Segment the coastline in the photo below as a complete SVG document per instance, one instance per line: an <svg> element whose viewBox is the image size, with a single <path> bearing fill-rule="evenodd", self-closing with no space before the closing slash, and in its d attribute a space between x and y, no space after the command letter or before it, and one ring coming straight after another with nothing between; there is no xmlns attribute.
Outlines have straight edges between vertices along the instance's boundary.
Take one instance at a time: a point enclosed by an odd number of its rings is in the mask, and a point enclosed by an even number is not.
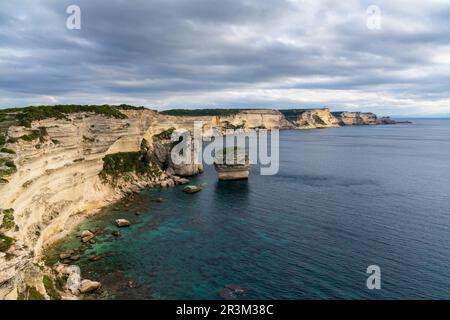
<svg viewBox="0 0 450 320"><path fill-rule="evenodd" d="M45 289L40 280L44 274L52 274L51 270L38 271L42 266L43 251L57 241L63 238L84 221L106 206L111 205L122 199L130 192L136 192L148 187L169 187L176 184L171 177L174 173L163 173L159 176L147 179L134 175L131 180L113 184L102 181L99 175L102 169L104 156L125 152L137 152L141 149L143 139L149 143L149 151L162 161L167 161L167 150L161 153L168 143L166 137L161 141L155 141L154 137L172 128L179 129L191 129L194 121L206 121L205 133L212 128L218 127L224 130L231 128L244 129L258 128L303 129L339 127L339 121L326 109L298 111L298 120L286 119L281 112L270 110L259 110L241 111L235 115L226 117L214 116L181 116L162 115L150 110L119 109L127 118L112 118L90 112L79 112L67 115L67 119L46 119L30 122L31 130L41 130L41 134L29 141L19 138L30 134L30 129L12 125L7 132L9 137L19 140L6 146L14 149L15 154L12 158L18 167L0 193L0 200L4 205L3 209L12 208L14 212L14 219L17 226L16 230L7 230L5 234L16 239L9 250L11 256L0 272L0 297L8 299L18 298L18 289L33 286L45 295ZM346 114L349 119L345 125L358 125L359 121L367 121L367 125L382 124L373 114L363 115L356 114ZM200 172L200 168L175 168L185 175L194 175ZM1 258L5 259L6 255L2 254ZM39 128L46 128L44 132Z"/></svg>
<svg viewBox="0 0 450 320"><path fill-rule="evenodd" d="M387 268L397 268L399 276L413 265L421 265L425 260L431 269L433 260L446 250L446 243L437 245L438 252L425 250L436 245L433 240L437 237L426 232L445 212L446 204L443 194L435 191L448 180L448 175L442 176L434 170L418 171L410 177L411 165L417 168L424 163L443 164L442 150L435 150L429 160L421 160L432 148L428 128L438 133L434 145L445 147L448 143L440 140L449 129L417 121L415 126L368 127L314 132L282 131L282 159L286 160L279 175L272 177L258 176L255 166L248 182L219 183L212 166L205 167L205 172L196 179L195 184L205 181L210 184L194 196L185 195L180 189L144 190L139 197L162 197L166 200L160 204L152 204L137 217L134 205L91 220L80 228L99 228L97 221L111 227L116 216L131 217L132 228L127 229L120 240L103 243L101 236L91 252L115 254L97 262L80 261L80 266L91 279L103 281L103 273L117 271L118 281L122 281L124 275L135 280L133 287L119 287L119 298L129 295L153 299L212 299L225 285L234 284L253 290L247 298L332 298L355 299L367 297L372 294L364 290L364 282L356 271L364 272L364 265L380 247L393 248L395 252L383 250L377 261ZM436 288L436 274L415 272L393 283L394 288L385 288L379 297L394 298L401 294L402 298L433 297L445 297L446 281ZM428 279L437 291L431 291L427 296L424 288L416 293L408 289L418 275L421 280ZM436 199L431 221L423 214L428 204L425 199ZM421 187L414 182L433 177L431 187L418 194ZM405 168L404 156L417 155ZM293 162L292 157L301 150L307 154ZM152 290L148 295L141 290L140 284L149 286ZM406 248L417 248L418 255L411 256ZM412 230L424 233L424 238L410 234ZM105 278L105 289L109 288L111 275ZM446 230L436 228L440 239ZM369 250L358 250L360 242ZM406 227L390 226L393 221ZM288 273L296 282L285 280ZM379 237L390 240L380 244ZM322 157L331 151L334 157ZM374 163L369 167L366 159L371 159ZM340 265L350 265L344 270L339 269ZM374 216L380 222L373 225ZM309 265L318 267L314 269L303 267ZM340 147L330 149L330 144ZM406 267L401 261L409 261ZM345 279L352 279L347 285ZM341 277L337 272L345 272Z"/></svg>

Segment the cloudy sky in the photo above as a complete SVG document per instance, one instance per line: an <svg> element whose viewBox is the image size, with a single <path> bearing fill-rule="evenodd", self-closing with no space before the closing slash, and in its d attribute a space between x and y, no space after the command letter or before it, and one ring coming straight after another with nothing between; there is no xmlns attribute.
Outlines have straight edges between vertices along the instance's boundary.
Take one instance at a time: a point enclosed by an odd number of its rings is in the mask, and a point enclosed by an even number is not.
<svg viewBox="0 0 450 320"><path fill-rule="evenodd" d="M160 109L180 107L263 107L278 108L327 106L334 110L361 110L393 115L450 115L450 0L328 1L284 0L20 0L11 1L1 0L0 5L0 107L46 104L79 103L126 103ZM71 30L66 27L67 6L77 4L81 10L81 30ZM381 12L380 24L367 12L369 5L377 5Z"/></svg>

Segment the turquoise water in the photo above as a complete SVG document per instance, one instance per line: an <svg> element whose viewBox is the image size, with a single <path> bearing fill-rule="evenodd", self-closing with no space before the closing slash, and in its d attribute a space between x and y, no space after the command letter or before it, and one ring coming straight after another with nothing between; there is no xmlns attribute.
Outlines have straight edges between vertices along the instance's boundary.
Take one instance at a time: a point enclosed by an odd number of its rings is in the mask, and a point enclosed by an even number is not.
<svg viewBox="0 0 450 320"><path fill-rule="evenodd" d="M195 183L208 182L201 193L183 194L182 187L144 191L136 199L119 204L83 224L80 229L107 229L79 262L84 277L102 281L105 287L115 298L134 299L215 299L226 284L236 284L248 290L246 299L397 299L450 298L450 148L450 120L415 120L413 125L346 127L335 129L281 132L280 171L277 176L260 176L258 168L252 167L249 181L218 182L213 167L207 166L204 173L193 179ZM366 268L373 263L381 267L382 290L369 291L366 286ZM122 237L116 240L111 234L114 219L119 217L132 220L131 228L121 229ZM79 239L72 237L55 247L55 251L79 245ZM86 257L94 252L105 257L99 261L89 262ZM165 198L161 204L151 201L157 197ZM136 210L143 211L139 217L135 215Z"/></svg>

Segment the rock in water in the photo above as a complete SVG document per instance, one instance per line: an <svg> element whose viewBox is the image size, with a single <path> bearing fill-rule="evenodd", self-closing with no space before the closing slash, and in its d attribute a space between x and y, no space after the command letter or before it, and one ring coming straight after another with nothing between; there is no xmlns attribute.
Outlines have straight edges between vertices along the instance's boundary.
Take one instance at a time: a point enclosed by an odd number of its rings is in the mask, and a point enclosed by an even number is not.
<svg viewBox="0 0 450 320"><path fill-rule="evenodd" d="M70 260L75 261L79 260L80 259L80 255L79 254L75 254L71 256L70 259Z"/></svg>
<svg viewBox="0 0 450 320"><path fill-rule="evenodd" d="M95 254L91 254L93 255L89 256L88 260L91 261L96 261L101 259L102 257Z"/></svg>
<svg viewBox="0 0 450 320"><path fill-rule="evenodd" d="M97 290L101 287L101 283L99 282L88 280L86 279L81 281L80 289L79 289L81 293L87 293L92 292Z"/></svg>
<svg viewBox="0 0 450 320"><path fill-rule="evenodd" d="M74 252L73 250L67 250L63 252L62 251L59 255L59 258L62 260L68 259Z"/></svg>
<svg viewBox="0 0 450 320"><path fill-rule="evenodd" d="M115 222L116 226L119 227L127 227L131 225L130 221L129 221L125 219L116 219Z"/></svg>
<svg viewBox="0 0 450 320"><path fill-rule="evenodd" d="M187 185L189 186L184 187L183 191L186 193L194 193L198 192L202 190L200 187L192 185Z"/></svg>
<svg viewBox="0 0 450 320"><path fill-rule="evenodd" d="M81 238L84 243L89 241L95 237L94 233L92 233L92 232L88 230L84 230L81 234Z"/></svg>
<svg viewBox="0 0 450 320"><path fill-rule="evenodd" d="M189 179L185 178L181 178L177 181L181 184L184 185L189 183L190 181Z"/></svg>

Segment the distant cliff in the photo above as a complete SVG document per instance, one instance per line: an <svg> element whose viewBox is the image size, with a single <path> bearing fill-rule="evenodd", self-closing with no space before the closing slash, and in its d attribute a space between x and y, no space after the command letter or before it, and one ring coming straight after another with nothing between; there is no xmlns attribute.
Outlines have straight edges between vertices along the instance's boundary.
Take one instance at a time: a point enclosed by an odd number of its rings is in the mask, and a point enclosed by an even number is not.
<svg viewBox="0 0 450 320"><path fill-rule="evenodd" d="M188 110L159 113L145 108L136 108L129 106L71 106L36 107L32 108L0 110L0 299L15 299L29 284L45 295L45 289L42 283L42 264L39 268L35 263L41 263L42 249L64 236L86 216L132 192L147 187L169 187L177 184L180 176L195 175L203 170L201 165L174 166L168 156L171 148L170 133L176 129L192 130L195 121L204 121L204 134L215 128L226 134L226 129L296 129L333 128L345 125L371 125L396 123L388 118L379 118L370 113L341 112L331 113L328 109L284 110L253 109L249 110Z"/></svg>
<svg viewBox="0 0 450 320"><path fill-rule="evenodd" d="M186 109L175 109L161 112L161 114L175 116L179 118L183 118L190 121L201 120L206 123L206 128L219 128L223 130L230 129L304 129L327 128L335 128L343 126L358 125L371 125L394 124L397 122L387 117L378 118L374 113L356 112L332 112L327 108L321 108L319 109L284 109L280 110L270 109L196 109L192 110Z"/></svg>

